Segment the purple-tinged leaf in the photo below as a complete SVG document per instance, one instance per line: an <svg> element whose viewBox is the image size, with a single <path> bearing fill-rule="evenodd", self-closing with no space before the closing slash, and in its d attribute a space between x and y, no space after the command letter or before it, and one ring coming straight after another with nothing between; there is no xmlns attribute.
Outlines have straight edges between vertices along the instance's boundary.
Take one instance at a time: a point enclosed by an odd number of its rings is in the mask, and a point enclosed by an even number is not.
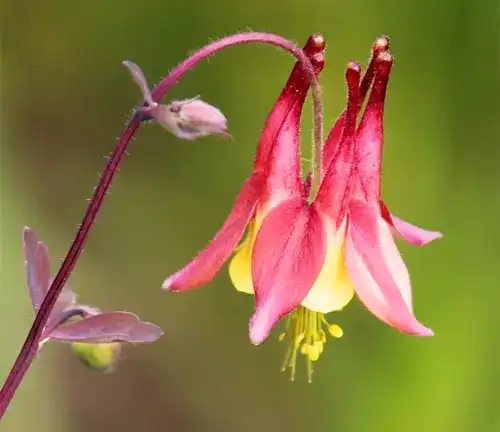
<svg viewBox="0 0 500 432"><path fill-rule="evenodd" d="M35 313L37 313L52 283L53 279L50 274L50 256L48 248L43 242L39 241L35 231L33 229L26 227L23 234L23 246L25 258L26 274L29 291ZM63 311L75 305L76 301L76 294L66 285L63 289L52 310L46 327L50 327L59 320Z"/></svg>
<svg viewBox="0 0 500 432"><path fill-rule="evenodd" d="M105 313L93 316L76 321L61 325L51 332L50 338L68 342L85 342L104 343L113 342L146 343L153 342L163 335L161 328L151 323L143 322L134 314L126 312L105 312Z"/></svg>
<svg viewBox="0 0 500 432"><path fill-rule="evenodd" d="M26 275L30 295L34 309L37 312L49 288L51 279L50 272L50 259L48 249L44 243L38 240L36 233L32 228L25 227L23 234L23 248L25 257Z"/></svg>

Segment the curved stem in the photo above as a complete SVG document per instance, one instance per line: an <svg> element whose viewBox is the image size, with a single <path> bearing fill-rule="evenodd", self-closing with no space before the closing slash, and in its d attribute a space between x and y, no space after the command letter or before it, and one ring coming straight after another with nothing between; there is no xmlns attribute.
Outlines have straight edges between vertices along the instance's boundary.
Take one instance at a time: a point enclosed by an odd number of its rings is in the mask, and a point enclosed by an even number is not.
<svg viewBox="0 0 500 432"><path fill-rule="evenodd" d="M0 419L2 418L23 378L37 354L39 341L50 314L83 249L84 244L125 153L127 148L139 126L140 120L139 115L134 115L119 138L115 148L96 187L81 224L75 236L70 248L41 305L29 332L17 358L0 392ZM152 93L152 97L155 102L161 100L183 75L196 66L196 64L220 50L233 45L253 43L261 43L274 45L294 55L307 71L313 88L314 120L315 140L317 145L322 146L322 119L321 90L312 65L308 58L295 44L279 36L267 33L249 32L226 37L209 44L196 52L177 66L172 72L159 83Z"/></svg>
<svg viewBox="0 0 500 432"><path fill-rule="evenodd" d="M173 85L184 75L186 71L191 69L201 60L226 47L238 44L261 43L270 44L280 48L292 54L302 65L307 72L311 83L313 103L314 141L317 146L322 147L323 143L323 119L322 96L321 88L310 61L304 53L298 46L284 38L273 34L256 32L250 32L230 36L214 42L202 48L180 64L152 91L152 98L157 103Z"/></svg>

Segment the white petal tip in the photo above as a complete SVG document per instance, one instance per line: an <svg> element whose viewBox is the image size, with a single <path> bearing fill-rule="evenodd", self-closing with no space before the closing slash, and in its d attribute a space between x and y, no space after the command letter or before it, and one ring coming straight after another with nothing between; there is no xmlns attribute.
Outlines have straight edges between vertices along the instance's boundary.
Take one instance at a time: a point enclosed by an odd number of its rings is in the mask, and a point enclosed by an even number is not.
<svg viewBox="0 0 500 432"><path fill-rule="evenodd" d="M425 337L430 337L434 336L434 331L422 325L417 325L417 326L402 328L398 326L395 326L396 328L404 333L414 336Z"/></svg>
<svg viewBox="0 0 500 432"><path fill-rule="evenodd" d="M429 234L425 239L423 239L420 245L421 246L423 246L435 240L439 240L439 239L443 238L443 234L440 232L436 232L438 231L430 233Z"/></svg>
<svg viewBox="0 0 500 432"><path fill-rule="evenodd" d="M256 346L261 345L267 337L267 335L263 336L262 334L259 334L251 330L250 331L249 337L251 343Z"/></svg>
<svg viewBox="0 0 500 432"><path fill-rule="evenodd" d="M434 336L434 331L432 329L426 328L419 333L420 336L426 337L430 337Z"/></svg>
<svg viewBox="0 0 500 432"><path fill-rule="evenodd" d="M172 278L168 278L163 282L162 287L163 290L172 291Z"/></svg>
<svg viewBox="0 0 500 432"><path fill-rule="evenodd" d="M249 339L253 345L259 345L263 343L267 338L273 326L268 324L269 322L265 314L262 314L262 309L256 311L252 317L249 324Z"/></svg>
<svg viewBox="0 0 500 432"><path fill-rule="evenodd" d="M153 324L150 324L151 329L150 342L153 342L157 340L163 336L164 334L164 332L160 327Z"/></svg>

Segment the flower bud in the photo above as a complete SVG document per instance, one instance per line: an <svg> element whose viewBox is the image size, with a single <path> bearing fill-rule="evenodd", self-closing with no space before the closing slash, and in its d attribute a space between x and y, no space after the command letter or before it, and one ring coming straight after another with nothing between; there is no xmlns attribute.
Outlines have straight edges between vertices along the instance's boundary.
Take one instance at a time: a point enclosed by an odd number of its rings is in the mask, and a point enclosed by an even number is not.
<svg viewBox="0 0 500 432"><path fill-rule="evenodd" d="M139 109L140 117L141 121L155 120L162 126L168 130L177 137L188 140L194 140L203 136L215 134L227 137L232 137L227 131L227 120L220 110L213 106L203 101L197 97L181 101L175 101L168 105L161 105L156 102L154 102L145 77L138 65L130 61L124 61L123 64L129 71L132 77L141 90L145 105Z"/></svg>
<svg viewBox="0 0 500 432"><path fill-rule="evenodd" d="M191 99L180 101L175 101L168 105L159 105L153 108L148 112L157 122L179 138L190 140L194 140L200 137L213 134L231 137L227 130L227 120L220 110L196 97Z"/></svg>
<svg viewBox="0 0 500 432"><path fill-rule="evenodd" d="M121 344L116 342L112 343L72 343L72 348L74 353L78 358L81 361L89 368L95 371L104 372L110 372L114 370L121 350Z"/></svg>

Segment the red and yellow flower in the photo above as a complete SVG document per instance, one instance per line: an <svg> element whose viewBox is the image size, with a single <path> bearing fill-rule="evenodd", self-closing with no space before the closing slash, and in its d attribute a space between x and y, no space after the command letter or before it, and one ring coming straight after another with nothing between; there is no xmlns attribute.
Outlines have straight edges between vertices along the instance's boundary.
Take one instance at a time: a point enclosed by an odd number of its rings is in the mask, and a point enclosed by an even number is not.
<svg viewBox="0 0 500 432"><path fill-rule="evenodd" d="M301 177L299 130L302 110L310 82L304 70L297 64L265 124L259 144L252 174L246 181L228 218L211 243L184 268L167 279L162 286L172 291L184 291L210 282L234 252L229 268L230 277L237 291L255 294L255 311L250 321L250 339L255 344L263 343L276 323L288 315L287 330L280 336L291 341L284 368L290 367L294 376L297 353L303 353L308 361L310 380L313 362L319 358L328 334L338 338L343 334L340 326L326 322L325 313L343 310L355 294L376 317L400 331L413 335L430 336L433 332L417 320L413 313L409 274L394 242L393 234L415 245L423 245L439 237L440 233L423 230L392 216L381 199L381 162L383 139L383 114L387 87L393 59L388 50L388 39L383 37L375 41L370 65L361 81L361 67L352 61L347 67L346 80L348 89L347 108L334 125L321 151L321 167L313 173L321 178L311 180L311 175ZM320 35L310 37L304 49L318 74L323 70L325 42ZM366 107L358 126L358 116L369 91ZM247 227L247 238L237 247Z"/></svg>

